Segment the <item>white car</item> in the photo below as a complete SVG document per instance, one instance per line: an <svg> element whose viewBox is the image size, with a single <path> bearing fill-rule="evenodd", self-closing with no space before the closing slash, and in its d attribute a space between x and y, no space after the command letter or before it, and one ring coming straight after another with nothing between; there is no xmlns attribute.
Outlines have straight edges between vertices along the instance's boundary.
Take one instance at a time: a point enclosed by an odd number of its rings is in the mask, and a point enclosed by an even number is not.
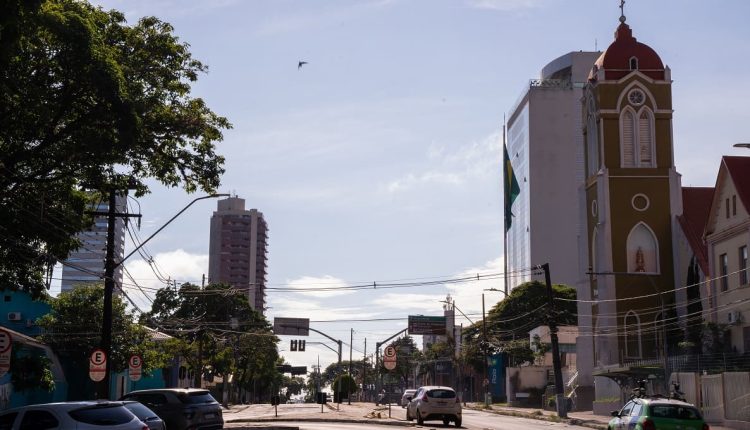
<svg viewBox="0 0 750 430"><path fill-rule="evenodd" d="M141 421L120 402L100 401L80 401L76 402L66 402L31 405L15 408L0 413L0 430L66 430L70 429L85 430L149 430L148 426Z"/></svg>
<svg viewBox="0 0 750 430"><path fill-rule="evenodd" d="M423 425L424 421L433 420L442 420L443 424L447 426L453 421L456 427L460 427L462 420L462 409L460 400L452 388L443 386L425 386L419 388L411 401L406 408L406 420L410 421L416 418L418 424Z"/></svg>
<svg viewBox="0 0 750 430"><path fill-rule="evenodd" d="M403 392L401 399L401 404L402 408L405 408L409 403L414 396L417 390L415 389L408 389Z"/></svg>

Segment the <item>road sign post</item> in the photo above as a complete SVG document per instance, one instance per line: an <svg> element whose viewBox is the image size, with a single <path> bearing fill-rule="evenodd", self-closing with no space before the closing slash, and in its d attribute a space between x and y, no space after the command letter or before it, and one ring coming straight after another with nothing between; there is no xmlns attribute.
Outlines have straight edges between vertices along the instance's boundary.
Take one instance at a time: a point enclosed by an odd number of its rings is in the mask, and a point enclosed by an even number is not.
<svg viewBox="0 0 750 430"><path fill-rule="evenodd" d="M383 363L385 368L390 371L394 370L396 368L397 360L397 354L396 350L393 346L389 346L384 349L383 358Z"/></svg>
<svg viewBox="0 0 750 430"><path fill-rule="evenodd" d="M96 349L91 353L90 360L90 364L89 375L93 382L98 382L104 380L106 372L107 361L107 357L105 351L101 349ZM108 392L106 395L108 396Z"/></svg>
<svg viewBox="0 0 750 430"><path fill-rule="evenodd" d="M0 328L0 377L4 376L8 372L10 368L11 355L12 351L12 337L10 332Z"/></svg>
<svg viewBox="0 0 750 430"><path fill-rule="evenodd" d="M134 382L140 380L142 375L142 358L138 355L132 355L129 360L129 379Z"/></svg>

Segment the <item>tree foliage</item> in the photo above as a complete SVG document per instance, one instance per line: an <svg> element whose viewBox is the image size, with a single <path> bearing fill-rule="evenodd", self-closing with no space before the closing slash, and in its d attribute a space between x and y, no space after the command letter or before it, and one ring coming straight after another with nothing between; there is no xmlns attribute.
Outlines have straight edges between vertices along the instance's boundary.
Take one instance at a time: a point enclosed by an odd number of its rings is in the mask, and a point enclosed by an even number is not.
<svg viewBox="0 0 750 430"><path fill-rule="evenodd" d="M349 394L355 393L358 389L358 386L353 376L346 374L342 374L337 377L333 382L331 386L333 392L343 392Z"/></svg>
<svg viewBox="0 0 750 430"><path fill-rule="evenodd" d="M418 348L413 338L407 335L393 341L388 345L395 348L397 352L396 368L391 371L387 370L384 365L382 359L380 365L380 372L389 375L395 375L399 380L401 386L408 386L409 378L414 376L414 372L425 358Z"/></svg>
<svg viewBox="0 0 750 430"><path fill-rule="evenodd" d="M521 363L534 360L533 352L530 348L529 330L541 325L548 325L553 316L558 326L567 325L577 325L576 293L574 288L559 284L552 285L555 310L554 315L548 307L547 286L539 281L532 281L520 285L510 291L508 297L494 305L489 311L485 319L487 339L484 339L482 321L478 322L464 331L464 359L477 368L481 368L483 362L482 357L487 354L504 352L509 354L514 363Z"/></svg>
<svg viewBox="0 0 750 430"><path fill-rule="evenodd" d="M58 354L83 369L88 369L89 356L93 350L100 347L104 294L103 286L82 286L69 291L63 292L56 298L51 298L51 311L37 320L37 324L44 330L40 340L46 343ZM134 315L126 309L125 303L115 295L112 302L112 345L109 358L113 370L119 372L125 370L130 356L137 354L143 358L143 372L148 373L154 369L163 367L171 357L160 345L151 339L151 335L146 328L136 323Z"/></svg>
<svg viewBox="0 0 750 430"><path fill-rule="evenodd" d="M191 85L208 67L192 57L187 45L174 36L172 26L154 17L141 18L135 25L127 25L123 14L117 11L106 11L79 0L10 0L0 2L0 284L36 292L44 288L44 270L79 246L73 236L88 227L92 220L84 214L88 197L84 190L134 189L137 196L149 192L147 180L151 178L169 187L182 186L188 193L199 189L209 192L217 189L225 160L215 152L215 143L222 139L222 131L231 127L227 120L211 111L202 99L190 96Z"/></svg>
<svg viewBox="0 0 750 430"><path fill-rule="evenodd" d="M246 293L222 284L212 284L203 288L186 283L178 290L167 288L160 289L157 293L150 312L141 319L178 338L171 347L180 354L196 372L196 380L209 368L213 374L225 376L232 374L239 386L246 388L253 386L260 392L264 388L281 386L282 378L276 367L279 358L276 346L279 340L272 332L270 323L263 315L252 308L248 301Z"/></svg>

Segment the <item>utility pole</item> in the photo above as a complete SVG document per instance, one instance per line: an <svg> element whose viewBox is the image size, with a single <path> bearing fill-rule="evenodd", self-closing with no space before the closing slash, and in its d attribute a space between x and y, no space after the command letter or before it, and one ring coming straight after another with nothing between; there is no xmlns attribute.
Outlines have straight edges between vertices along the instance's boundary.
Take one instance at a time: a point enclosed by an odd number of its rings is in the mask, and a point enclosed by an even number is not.
<svg viewBox="0 0 750 430"><path fill-rule="evenodd" d="M351 328L350 335L350 346L349 367L349 375L352 379L353 381L352 370L352 364L353 366L352 360L353 338L353 328ZM351 405L351 393L347 393L348 404Z"/></svg>
<svg viewBox="0 0 750 430"><path fill-rule="evenodd" d="M115 285L114 272L118 264L114 262L115 242L115 223L117 218L140 217L140 215L136 215L117 212L117 190L112 189L109 191L108 208L108 212L102 212L94 211L89 214L96 216L107 216L108 223L107 232L107 242L105 262L104 287L104 296L101 341L101 347L106 355L106 367L104 379L99 385L99 398L105 399L109 399L110 395L110 380L112 357L111 358L112 328L112 298Z"/></svg>
<svg viewBox="0 0 750 430"><path fill-rule="evenodd" d="M564 389L562 375L557 329L556 313L555 309L553 291L552 287L549 266L549 262L540 266L544 271L547 291L549 310L549 326L552 350L554 375L555 380L556 404L557 413L560 418L567 418L567 413L566 406L564 402Z"/></svg>
<svg viewBox="0 0 750 430"><path fill-rule="evenodd" d="M485 298L483 292L482 297L482 324L483 348L482 348L484 364L483 368L484 374L483 386L484 388L484 398L485 406L489 406L490 402L489 386L489 382L488 378L489 374L488 368L487 349L488 351L487 338L486 328L485 307Z"/></svg>
<svg viewBox="0 0 750 430"><path fill-rule="evenodd" d="M364 342L363 364L362 381L362 389L364 396L364 400L367 401L366 391L365 388L366 384L367 358L367 341L365 337Z"/></svg>
<svg viewBox="0 0 750 430"><path fill-rule="evenodd" d="M138 214L118 213L116 210L117 190L111 189L109 193L109 207L107 212L88 212L95 216L108 216L107 245L105 264L105 284L102 325L101 348L105 351L107 358L105 376L99 387L99 398L109 399L110 391L111 358L112 308L112 298L115 285L114 276L115 269L123 264L128 258L134 254L175 219L196 202L204 199L228 196L227 194L214 194L196 198L175 215L127 255L118 262L114 261L115 233L115 224L116 218L142 217Z"/></svg>

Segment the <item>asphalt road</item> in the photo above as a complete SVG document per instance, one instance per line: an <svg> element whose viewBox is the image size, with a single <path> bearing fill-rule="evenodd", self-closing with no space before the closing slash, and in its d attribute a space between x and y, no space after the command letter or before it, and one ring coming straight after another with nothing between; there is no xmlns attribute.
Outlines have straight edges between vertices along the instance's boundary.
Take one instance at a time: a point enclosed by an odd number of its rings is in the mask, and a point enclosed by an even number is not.
<svg viewBox="0 0 750 430"><path fill-rule="evenodd" d="M351 423L294 421L295 416L317 412L317 418L332 418L334 414L326 412L320 415L320 406L309 404L297 404L295 405L281 405L278 412L280 420L287 416L289 420L260 423L232 423L225 425L226 429L288 427L303 430L321 430L325 429L346 430L365 430L432 429L455 428L453 425L446 427L439 421L427 422L422 426L404 421L402 425L386 425L374 423ZM591 430L584 427L572 426L567 424L492 414L486 412L463 409L462 429L480 430ZM269 405L254 405L253 415L260 414L264 415L273 414L273 407ZM405 415L404 409L395 406L392 410L393 418L404 419Z"/></svg>

